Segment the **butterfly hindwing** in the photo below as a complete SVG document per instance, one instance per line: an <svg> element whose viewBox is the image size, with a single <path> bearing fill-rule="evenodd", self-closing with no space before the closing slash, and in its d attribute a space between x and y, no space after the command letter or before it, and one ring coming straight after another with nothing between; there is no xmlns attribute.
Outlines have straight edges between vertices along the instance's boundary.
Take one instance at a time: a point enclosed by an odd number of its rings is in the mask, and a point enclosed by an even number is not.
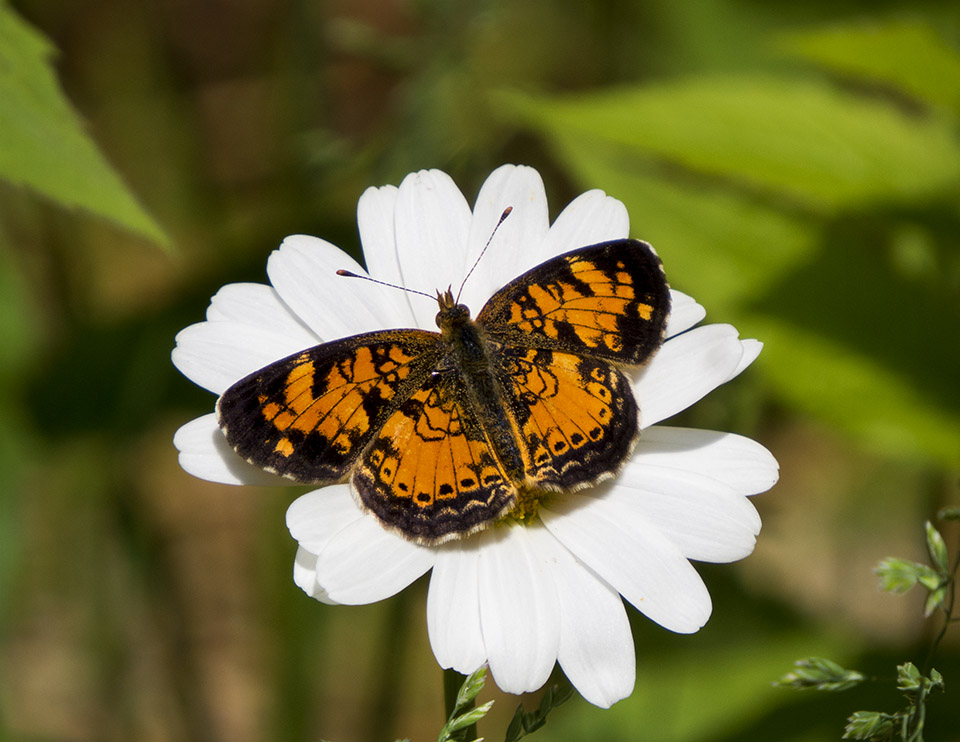
<svg viewBox="0 0 960 742"><path fill-rule="evenodd" d="M536 487L548 489L576 489L612 476L630 452L638 434L638 414L628 380L623 373L603 360L552 350L511 348L504 350L502 358L510 382L507 391L518 427L518 436L526 450L528 480Z"/></svg>
<svg viewBox="0 0 960 742"><path fill-rule="evenodd" d="M530 348L557 349L633 365L643 364L662 344L670 303L669 291L660 260L649 244L640 241L624 239L581 248L544 262L503 287L485 305L476 320L493 340L509 345Z"/></svg>
<svg viewBox="0 0 960 742"><path fill-rule="evenodd" d="M361 501L384 523L417 540L436 543L459 533L467 533L496 518L514 502L516 490L493 453L463 386L463 379L455 373L436 373L390 415L370 444L358 465L353 481Z"/></svg>
<svg viewBox="0 0 960 742"><path fill-rule="evenodd" d="M303 483L326 484L344 479L369 441L389 415L419 386L437 361L439 335L418 330L373 332L309 348L272 364L240 380L223 393L217 403L219 423L230 445L246 460L263 469Z"/></svg>

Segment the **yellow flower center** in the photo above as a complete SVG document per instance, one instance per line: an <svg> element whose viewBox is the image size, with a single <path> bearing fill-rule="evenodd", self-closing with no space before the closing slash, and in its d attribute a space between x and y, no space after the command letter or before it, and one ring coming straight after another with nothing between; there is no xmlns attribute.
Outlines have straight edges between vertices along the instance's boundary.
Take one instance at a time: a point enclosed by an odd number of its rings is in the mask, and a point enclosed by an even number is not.
<svg viewBox="0 0 960 742"><path fill-rule="evenodd" d="M517 491L517 500L513 508L497 521L497 525L509 523L518 523L522 525L529 525L537 518L539 503L553 493L539 489L522 486Z"/></svg>

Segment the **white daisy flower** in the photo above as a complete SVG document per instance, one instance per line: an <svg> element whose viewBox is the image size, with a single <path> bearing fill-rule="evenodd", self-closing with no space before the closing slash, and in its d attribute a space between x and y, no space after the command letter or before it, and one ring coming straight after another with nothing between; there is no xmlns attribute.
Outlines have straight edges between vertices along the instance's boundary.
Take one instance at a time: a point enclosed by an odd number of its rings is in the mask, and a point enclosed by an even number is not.
<svg viewBox="0 0 960 742"><path fill-rule="evenodd" d="M623 598L664 628L681 633L697 632L711 615L711 596L690 561L731 562L752 552L761 522L748 496L768 490L778 480L777 462L763 446L739 435L658 425L743 371L760 354L760 342L740 339L734 327L718 324L696 327L706 313L693 299L674 290L666 342L648 365L633 378L643 431L632 455L616 478L573 494L551 495L528 523L493 528L435 547L407 541L359 508L348 484L331 485L299 497L287 510L287 525L299 545L293 579L308 594L326 603L365 604L392 596L432 569L427 604L429 638L439 664L467 675L486 662L499 688L512 693L532 691L544 684L557 661L583 698L605 708L631 694L635 678L634 649ZM217 395L248 374L304 348L362 332L409 327L435 330L436 303L414 294L335 275L338 268L430 293L461 283L508 205L514 209L464 288L461 301L476 313L500 286L547 259L575 248L628 236L629 220L624 204L596 190L579 195L550 225L544 186L535 169L507 165L495 170L484 183L473 211L448 174L434 170L409 174L398 187L368 188L358 203L358 221L367 272L331 243L310 236L289 236L267 261L268 284L225 285L212 299L205 321L179 332L172 361L188 378ZM228 446L213 412L184 425L174 437L183 469L197 477L221 483L264 485L293 484L247 464Z"/></svg>

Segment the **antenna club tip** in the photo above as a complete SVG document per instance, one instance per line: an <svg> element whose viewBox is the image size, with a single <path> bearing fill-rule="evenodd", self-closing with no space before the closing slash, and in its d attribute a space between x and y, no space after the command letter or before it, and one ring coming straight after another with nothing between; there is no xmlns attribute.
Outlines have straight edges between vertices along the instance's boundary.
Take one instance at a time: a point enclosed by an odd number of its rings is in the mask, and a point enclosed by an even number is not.
<svg viewBox="0 0 960 742"><path fill-rule="evenodd" d="M513 210L513 206L507 206L503 212L502 217L503 218L507 217Z"/></svg>
<svg viewBox="0 0 960 742"><path fill-rule="evenodd" d="M356 278L360 276L350 271L343 269L337 269L336 274L340 276L351 277Z"/></svg>

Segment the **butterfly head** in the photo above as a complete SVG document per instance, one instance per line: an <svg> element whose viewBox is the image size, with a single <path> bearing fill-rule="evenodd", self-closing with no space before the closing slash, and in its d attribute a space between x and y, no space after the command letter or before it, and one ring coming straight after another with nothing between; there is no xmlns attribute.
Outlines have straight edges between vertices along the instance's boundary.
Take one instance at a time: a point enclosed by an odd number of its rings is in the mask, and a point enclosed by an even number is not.
<svg viewBox="0 0 960 742"><path fill-rule="evenodd" d="M439 309L435 319L437 326L443 330L452 330L467 324L470 320L470 310L464 305L458 303L452 292L451 288L443 292L437 291L437 298Z"/></svg>

